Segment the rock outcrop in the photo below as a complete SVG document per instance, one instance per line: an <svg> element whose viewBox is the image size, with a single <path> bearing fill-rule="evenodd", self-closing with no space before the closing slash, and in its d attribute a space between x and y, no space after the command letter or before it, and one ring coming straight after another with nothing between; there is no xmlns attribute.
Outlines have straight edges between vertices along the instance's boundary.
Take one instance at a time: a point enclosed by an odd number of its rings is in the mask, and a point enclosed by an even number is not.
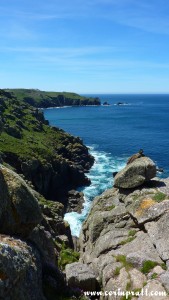
<svg viewBox="0 0 169 300"><path fill-rule="evenodd" d="M3 235L0 235L0 299L9 300L46 300L43 293L42 284L42 267L39 253L37 252L35 248L22 241L18 239Z"/></svg>
<svg viewBox="0 0 169 300"><path fill-rule="evenodd" d="M0 299L11 300L53 300L52 295L62 295L70 292L65 280L64 275L59 269L60 252L65 257L68 251L69 255L69 262L77 260L75 256L71 257L74 253L71 247L73 247L73 242L68 224L63 221L64 208L63 204L47 200L41 195L32 189L24 180L24 179L12 170L0 164L0 184L1 188L0 193ZM65 250L62 249L63 245Z"/></svg>
<svg viewBox="0 0 169 300"><path fill-rule="evenodd" d="M80 237L80 250L81 248L80 262L86 264L93 270L102 288L104 296L104 291L110 291L110 295L100 297L103 299L121 299L122 296L115 295L112 291L117 292L119 288L123 292L131 291L136 292L143 290L163 292L163 296L158 295L157 299L169 299L167 295L169 287L168 283L169 265L169 245L168 241L169 227L168 223L169 217L169 179L163 180L156 178L150 181L151 178L155 176L155 164L148 158L144 157L136 160L129 165L117 175L115 183L119 182L120 188L116 187L106 191L94 200L89 214L87 219L83 225ZM143 181L135 180L133 175L144 177ZM138 299L150 299L140 295ZM134 294L130 299L137 299ZM130 178L132 182L130 185ZM136 182L136 187L134 188Z"/></svg>
<svg viewBox="0 0 169 300"><path fill-rule="evenodd" d="M146 157L141 157L136 159L129 164L121 171L115 176L114 181L114 186L118 188L122 188L126 189L138 187L144 183L150 180L156 176L156 167L154 163L150 158Z"/></svg>
<svg viewBox="0 0 169 300"><path fill-rule="evenodd" d="M75 288L77 287L83 290L84 291L96 291L97 289L97 284L96 277L93 271L88 265L77 262L73 263L66 266L66 270L65 268L67 282L70 287Z"/></svg>
<svg viewBox="0 0 169 300"><path fill-rule="evenodd" d="M13 234L17 235L28 236L34 227L41 222L42 218L42 214L37 200L32 193L31 190L21 177L15 173L11 170L1 165L0 168L0 184L1 188L0 199L0 222L1 232L8 234Z"/></svg>

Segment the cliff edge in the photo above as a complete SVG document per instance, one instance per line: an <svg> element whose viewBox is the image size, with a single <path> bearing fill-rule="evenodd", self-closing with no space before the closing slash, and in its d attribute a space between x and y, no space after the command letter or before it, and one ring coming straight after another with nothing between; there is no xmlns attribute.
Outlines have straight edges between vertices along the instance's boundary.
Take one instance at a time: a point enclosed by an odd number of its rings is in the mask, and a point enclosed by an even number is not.
<svg viewBox="0 0 169 300"><path fill-rule="evenodd" d="M137 299L141 300L146 299L169 299L168 295L169 289L169 244L168 240L169 230L169 179L161 180L155 177L156 173L156 167L154 163L150 158L144 157L140 157L129 164L120 172L115 176L115 187L105 192L94 200L89 215L83 225L80 237L80 264L88 267L94 273L97 280L97 284L90 288L87 284L86 291L96 290L100 292L100 299L118 300L127 299L125 295L128 291L128 299ZM67 280L71 283L70 267L67 266ZM72 267L78 273L78 265L73 264ZM81 281L78 274L75 282L79 281L79 286L81 286ZM118 290L124 293L118 295ZM151 292L152 297L146 295ZM93 299L99 299L98 295ZM157 293L155 298L155 292Z"/></svg>

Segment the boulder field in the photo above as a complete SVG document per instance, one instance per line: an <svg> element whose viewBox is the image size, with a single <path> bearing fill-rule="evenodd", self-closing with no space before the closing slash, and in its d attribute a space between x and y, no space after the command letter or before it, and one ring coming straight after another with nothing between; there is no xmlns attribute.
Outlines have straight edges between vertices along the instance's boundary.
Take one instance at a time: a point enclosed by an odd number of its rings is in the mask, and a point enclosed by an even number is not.
<svg viewBox="0 0 169 300"><path fill-rule="evenodd" d="M90 212L82 228L79 241L80 245L80 260L77 264L67 265L66 269L67 281L80 287L87 291L90 291L88 281L90 276L92 281L91 290L103 291L100 299L110 300L127 298L113 294L112 291L116 291L119 289L124 292L131 291L136 294L130 294L130 299L137 299L141 300L148 299L169 299L169 238L169 179L160 179L156 177L156 167L153 161L147 157L142 157L135 160L116 175L114 188L108 190L94 199ZM151 292L158 292L158 296L137 295L141 290L146 293ZM104 296L105 291L111 291L110 295ZM88 267L89 269L87 279L85 271ZM95 274L95 282L92 275ZM86 279L86 287L83 286ZM84 271L82 277L82 269Z"/></svg>

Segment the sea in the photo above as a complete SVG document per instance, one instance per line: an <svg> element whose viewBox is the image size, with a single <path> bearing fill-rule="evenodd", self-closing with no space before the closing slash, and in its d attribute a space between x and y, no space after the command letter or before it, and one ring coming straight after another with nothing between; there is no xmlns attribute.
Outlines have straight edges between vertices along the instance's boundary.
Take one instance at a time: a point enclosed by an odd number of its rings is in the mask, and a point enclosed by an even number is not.
<svg viewBox="0 0 169 300"><path fill-rule="evenodd" d="M96 196L100 195L103 191L113 186L113 178L112 173L121 170L125 165L128 158L135 153L142 149L144 150L144 154L154 160L158 167L164 169L163 173L157 175L164 178L169 176L169 95L150 95L119 94L115 95L105 94L93 94L88 96L99 97L102 104L101 106L69 107L44 109L45 118L49 120L50 124L61 128L75 136L79 136L88 147L90 152L95 157L95 162L89 173L85 174L91 179L91 185L87 187L82 187L78 190L83 191L85 200L83 209L81 214L75 212L67 213L64 218L70 225L71 231L73 236L79 236L82 225L88 214L93 200ZM103 105L104 102L108 102L110 105Z"/></svg>

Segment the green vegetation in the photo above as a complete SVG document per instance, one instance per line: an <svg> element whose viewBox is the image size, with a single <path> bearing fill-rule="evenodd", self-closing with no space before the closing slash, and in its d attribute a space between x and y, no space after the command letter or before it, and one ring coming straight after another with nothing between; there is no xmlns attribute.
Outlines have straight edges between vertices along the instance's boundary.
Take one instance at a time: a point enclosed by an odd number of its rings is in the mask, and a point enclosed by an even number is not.
<svg viewBox="0 0 169 300"><path fill-rule="evenodd" d="M155 279L159 276L158 275L157 273L153 273L151 276L151 279Z"/></svg>
<svg viewBox="0 0 169 300"><path fill-rule="evenodd" d="M135 239L135 236L132 236L128 237L125 241L124 239L121 243L120 241L120 245L124 245L131 242Z"/></svg>
<svg viewBox="0 0 169 300"><path fill-rule="evenodd" d="M125 267L126 271L130 270L133 266L131 263L127 262L126 257L125 255L118 255L114 258L116 258L116 261L122 263L123 267Z"/></svg>
<svg viewBox="0 0 169 300"><path fill-rule="evenodd" d="M143 264L142 269L141 267L141 272L145 274L148 274L151 270L152 269L156 266L158 265L158 263L153 261L147 260L149 261L145 261Z"/></svg>
<svg viewBox="0 0 169 300"><path fill-rule="evenodd" d="M157 201L155 202L160 202L164 200L165 200L166 196L165 194L161 192L157 192L153 197L153 200Z"/></svg>
<svg viewBox="0 0 169 300"><path fill-rule="evenodd" d="M115 208L115 205L110 205L112 206L106 206L105 209L106 211L110 211Z"/></svg>
<svg viewBox="0 0 169 300"><path fill-rule="evenodd" d="M115 271L114 272L114 276L118 276L120 273L121 267L116 267Z"/></svg>
<svg viewBox="0 0 169 300"><path fill-rule="evenodd" d="M137 200L140 196L139 194L136 194L132 195L133 200Z"/></svg>
<svg viewBox="0 0 169 300"><path fill-rule="evenodd" d="M63 242L62 247L59 255L59 259L58 264L61 270L64 270L66 265L71 263L76 262L79 260L80 255L79 253L74 251L70 248L66 247L64 243Z"/></svg>
<svg viewBox="0 0 169 300"><path fill-rule="evenodd" d="M136 236L134 235L138 232L135 230L130 230L128 234L128 236L132 236L130 237Z"/></svg>
<svg viewBox="0 0 169 300"><path fill-rule="evenodd" d="M161 266L163 270L167 270L167 267L165 263L162 263Z"/></svg>
<svg viewBox="0 0 169 300"><path fill-rule="evenodd" d="M81 96L75 93L63 92L53 92L41 91L37 89L7 89L6 92L9 92L13 94L17 99L25 102L35 107L39 107L43 108L61 106L71 106L75 105L75 106L96 105L100 105L100 100L97 98L88 97Z"/></svg>
<svg viewBox="0 0 169 300"><path fill-rule="evenodd" d="M66 187L73 188L81 185L85 185L85 175L78 169L78 165L85 169L91 167L94 161L93 158L89 155L87 147L83 145L82 141L78 137L76 138L58 128L49 126L47 121L44 118L43 112L19 99L12 97L10 93L0 90L0 156L5 164L9 164L19 173L23 173L26 179L32 182L36 190L49 199L53 200L55 194L57 198L57 191L63 187L66 191Z"/></svg>

